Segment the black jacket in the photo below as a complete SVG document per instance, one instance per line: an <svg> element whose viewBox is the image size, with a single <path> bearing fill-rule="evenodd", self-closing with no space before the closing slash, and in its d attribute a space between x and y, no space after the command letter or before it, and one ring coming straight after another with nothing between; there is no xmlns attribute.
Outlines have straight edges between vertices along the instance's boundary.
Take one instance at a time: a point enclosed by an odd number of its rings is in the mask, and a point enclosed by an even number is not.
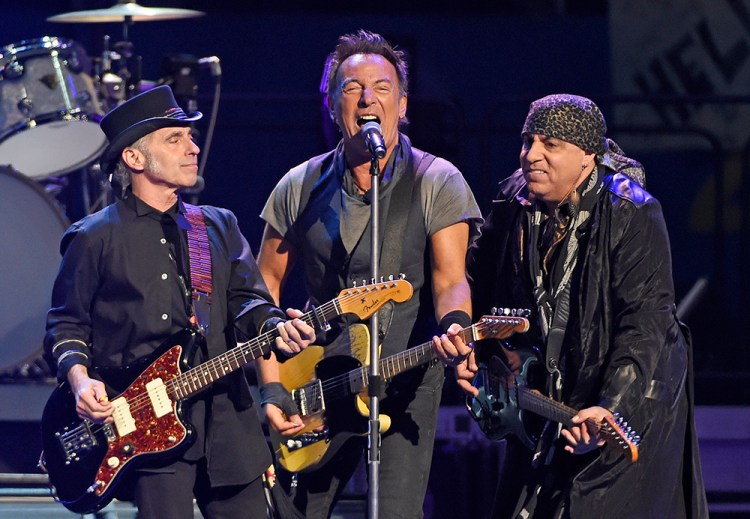
<svg viewBox="0 0 750 519"><path fill-rule="evenodd" d="M564 489L571 517L707 517L707 512L694 427L688 337L676 317L669 242L660 204L634 181L618 173L605 178L605 186L588 219L578 231L578 261L571 281L570 312L563 348L565 354L563 396L566 404L576 409L599 405L622 414L641 435L640 460L634 464L603 450L584 469L564 458L572 456L558 449L553 465L571 466ZM513 336L510 342L518 346L539 346L543 349L523 240L528 239L527 209L516 196L525 190L525 180L519 171L501 183L500 192L478 241L470 248L467 266L471 282L475 315L487 314L493 305L532 308L532 328L527 334Z"/></svg>
<svg viewBox="0 0 750 519"><path fill-rule="evenodd" d="M53 290L51 309L48 314L45 350L53 362L64 357L58 368L58 377L63 380L72 362L79 362L95 369L126 367L149 355L173 334L189 326L189 316L174 247L166 240L161 214L131 195L72 225L61 241L62 262ZM203 206L211 250L213 296L205 351L196 353L198 357L215 357L234 345L235 318L242 314L238 328L252 338L267 318L284 314L273 305L245 239L240 232L235 216L225 209ZM201 394L194 408L193 422L198 432L198 439L187 455L192 459L206 455L212 483L219 485L243 484L255 479L270 465L271 460L243 371L239 370L218 380L212 385L208 396ZM178 226L187 225L180 206L174 216ZM207 410L209 396L211 412L204 425L202 416ZM65 354L77 349L83 354Z"/></svg>

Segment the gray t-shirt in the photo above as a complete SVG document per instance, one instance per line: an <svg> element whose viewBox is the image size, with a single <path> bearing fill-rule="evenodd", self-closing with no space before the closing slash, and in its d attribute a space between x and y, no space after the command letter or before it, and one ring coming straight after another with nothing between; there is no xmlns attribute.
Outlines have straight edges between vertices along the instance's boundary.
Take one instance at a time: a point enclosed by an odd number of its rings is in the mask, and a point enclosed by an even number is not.
<svg viewBox="0 0 750 519"><path fill-rule="evenodd" d="M482 221L481 214L474 197L461 172L450 161L437 157L423 175L421 183L420 200L426 233L430 236L442 229L463 221L470 225L470 242L477 237ZM305 174L308 166L308 160L287 172L276 185L261 213L261 218L283 236L287 236L300 213L300 203ZM340 222L340 232L347 252L351 252L362 234L370 219L370 207L349 183L345 182L340 194L342 211ZM380 192L381 198L387 196L388 186L395 180L386 176L381 183ZM343 174L350 177L349 169Z"/></svg>

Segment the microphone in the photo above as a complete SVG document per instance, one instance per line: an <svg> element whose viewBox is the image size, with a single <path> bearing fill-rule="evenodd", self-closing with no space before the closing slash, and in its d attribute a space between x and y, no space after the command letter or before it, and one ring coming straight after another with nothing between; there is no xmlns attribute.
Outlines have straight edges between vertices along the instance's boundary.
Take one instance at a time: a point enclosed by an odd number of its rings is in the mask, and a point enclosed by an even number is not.
<svg viewBox="0 0 750 519"><path fill-rule="evenodd" d="M386 148L384 142L380 124L374 121L370 121L363 125L361 129L361 132L363 136L367 147L372 156L379 159L384 158L386 154Z"/></svg>

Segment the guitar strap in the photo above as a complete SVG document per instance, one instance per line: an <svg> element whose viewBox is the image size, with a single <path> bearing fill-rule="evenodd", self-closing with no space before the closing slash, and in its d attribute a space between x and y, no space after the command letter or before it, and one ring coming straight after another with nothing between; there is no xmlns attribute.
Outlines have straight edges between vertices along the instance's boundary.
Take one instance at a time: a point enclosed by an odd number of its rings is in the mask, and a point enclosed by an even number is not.
<svg viewBox="0 0 750 519"><path fill-rule="evenodd" d="M197 206L189 204L184 204L186 218L190 224L187 234L191 288L191 300L193 311L191 322L195 329L205 335L210 323L210 307L212 295L212 266L209 240L205 220L202 210Z"/></svg>

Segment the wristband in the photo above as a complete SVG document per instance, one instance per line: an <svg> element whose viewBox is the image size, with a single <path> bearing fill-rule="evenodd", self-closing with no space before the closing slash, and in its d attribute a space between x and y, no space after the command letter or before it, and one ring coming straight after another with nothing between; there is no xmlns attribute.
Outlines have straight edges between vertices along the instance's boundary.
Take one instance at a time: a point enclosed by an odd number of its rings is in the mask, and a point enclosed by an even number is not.
<svg viewBox="0 0 750 519"><path fill-rule="evenodd" d="M470 315L462 310L453 310L445 315L440 321L439 328L442 334L446 333L448 329L452 324L457 323L463 328L470 327L472 323Z"/></svg>
<svg viewBox="0 0 750 519"><path fill-rule="evenodd" d="M267 319L263 324L260 330L260 334L265 333L275 328L276 328L277 324L281 322L285 322L285 319L280 317L274 316Z"/></svg>
<svg viewBox="0 0 750 519"><path fill-rule="evenodd" d="M281 382L270 382L259 387L261 398L261 405L272 404L279 408L288 417L297 414L301 414L291 395Z"/></svg>

